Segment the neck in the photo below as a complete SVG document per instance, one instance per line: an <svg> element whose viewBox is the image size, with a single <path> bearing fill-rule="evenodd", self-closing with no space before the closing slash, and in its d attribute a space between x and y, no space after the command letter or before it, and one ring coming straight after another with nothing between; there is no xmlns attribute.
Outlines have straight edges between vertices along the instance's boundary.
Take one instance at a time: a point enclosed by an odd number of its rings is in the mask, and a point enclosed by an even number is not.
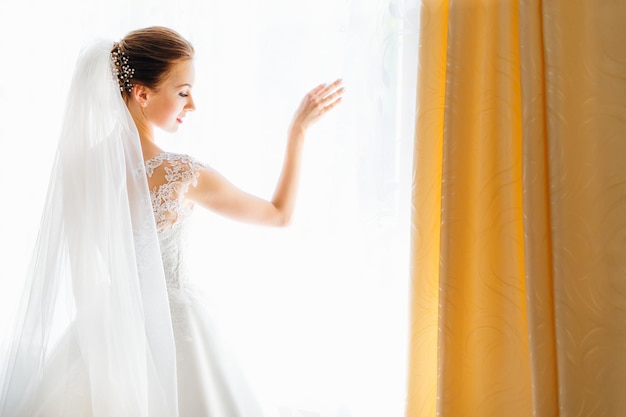
<svg viewBox="0 0 626 417"><path fill-rule="evenodd" d="M145 160L153 157L163 151L154 143L154 128L148 121L143 113L143 109L139 106L137 102L133 100L129 100L127 106L132 117L138 132L143 154Z"/></svg>
<svg viewBox="0 0 626 417"><path fill-rule="evenodd" d="M143 115L143 110L135 100L130 99L126 103L129 111L137 128L140 138L142 142L146 141L153 142L154 140L154 131L152 126L147 120L144 114Z"/></svg>

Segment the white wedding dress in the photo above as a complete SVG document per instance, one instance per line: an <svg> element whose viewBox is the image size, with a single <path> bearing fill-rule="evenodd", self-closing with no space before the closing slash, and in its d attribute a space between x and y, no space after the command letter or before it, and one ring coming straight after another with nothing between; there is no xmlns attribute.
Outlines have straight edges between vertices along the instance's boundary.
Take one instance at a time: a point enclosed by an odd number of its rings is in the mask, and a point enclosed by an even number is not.
<svg viewBox="0 0 626 417"><path fill-rule="evenodd" d="M194 186L199 170L208 168L188 156L170 153L163 153L145 162L151 197L156 220L170 304L176 348L178 383L178 393L180 417L236 417L261 417L261 410L246 382L226 347L220 343L220 339L201 298L195 290L188 274L185 257L187 241L188 220L194 204L185 198L185 191Z"/></svg>
<svg viewBox="0 0 626 417"><path fill-rule="evenodd" d="M236 362L223 344L201 298L193 288L186 266L185 251L188 220L194 204L185 198L185 191L194 186L199 170L207 168L186 155L163 153L145 162L145 171L149 179L150 193L159 239L170 307L176 352L177 385L179 417L262 417L260 406L241 373ZM66 417L92 417L91 390L87 368L74 333L75 327L71 326L55 350L64 353L51 358L48 362L42 382L20 413L20 417L45 417L51 415L62 415Z"/></svg>
<svg viewBox="0 0 626 417"><path fill-rule="evenodd" d="M120 94L111 59L112 41L96 40L81 50L73 77L39 231L7 352L0 363L0 417L260 417L261 409L220 339L198 294L193 288L185 266L185 234L193 204L184 195L193 186L200 171L208 168L187 156L164 153L144 162L137 129Z"/></svg>

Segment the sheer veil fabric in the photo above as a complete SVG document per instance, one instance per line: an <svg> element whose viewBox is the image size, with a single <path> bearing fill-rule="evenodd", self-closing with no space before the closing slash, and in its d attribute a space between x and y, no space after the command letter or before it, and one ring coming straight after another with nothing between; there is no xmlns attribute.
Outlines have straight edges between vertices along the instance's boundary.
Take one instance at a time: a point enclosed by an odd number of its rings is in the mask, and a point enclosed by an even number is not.
<svg viewBox="0 0 626 417"><path fill-rule="evenodd" d="M66 111L39 232L7 357L3 359L0 377L0 417L32 416L155 417L178 417L176 382L175 348L164 274L138 134L112 73L110 55L113 41L97 40L87 45L79 55L67 102Z"/></svg>

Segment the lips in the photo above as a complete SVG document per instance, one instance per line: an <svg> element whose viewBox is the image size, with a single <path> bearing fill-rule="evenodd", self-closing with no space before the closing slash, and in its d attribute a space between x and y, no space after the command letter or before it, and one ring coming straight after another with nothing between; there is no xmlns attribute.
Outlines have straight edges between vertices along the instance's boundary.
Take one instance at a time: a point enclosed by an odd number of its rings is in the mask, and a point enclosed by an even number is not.
<svg viewBox="0 0 626 417"><path fill-rule="evenodd" d="M183 122L182 118L178 118L176 119L179 124L182 124Z"/></svg>

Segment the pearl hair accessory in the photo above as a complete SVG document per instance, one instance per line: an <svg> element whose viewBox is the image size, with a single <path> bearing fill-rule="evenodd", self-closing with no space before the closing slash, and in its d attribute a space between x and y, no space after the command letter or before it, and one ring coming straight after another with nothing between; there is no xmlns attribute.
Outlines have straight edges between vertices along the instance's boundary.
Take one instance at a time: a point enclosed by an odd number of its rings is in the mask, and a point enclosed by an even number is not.
<svg viewBox="0 0 626 417"><path fill-rule="evenodd" d="M129 93L132 92L133 85L131 81L135 71L128 63L128 56L120 50L119 43L114 43L114 50L111 54L114 75L117 77L118 84L121 92L125 91Z"/></svg>

